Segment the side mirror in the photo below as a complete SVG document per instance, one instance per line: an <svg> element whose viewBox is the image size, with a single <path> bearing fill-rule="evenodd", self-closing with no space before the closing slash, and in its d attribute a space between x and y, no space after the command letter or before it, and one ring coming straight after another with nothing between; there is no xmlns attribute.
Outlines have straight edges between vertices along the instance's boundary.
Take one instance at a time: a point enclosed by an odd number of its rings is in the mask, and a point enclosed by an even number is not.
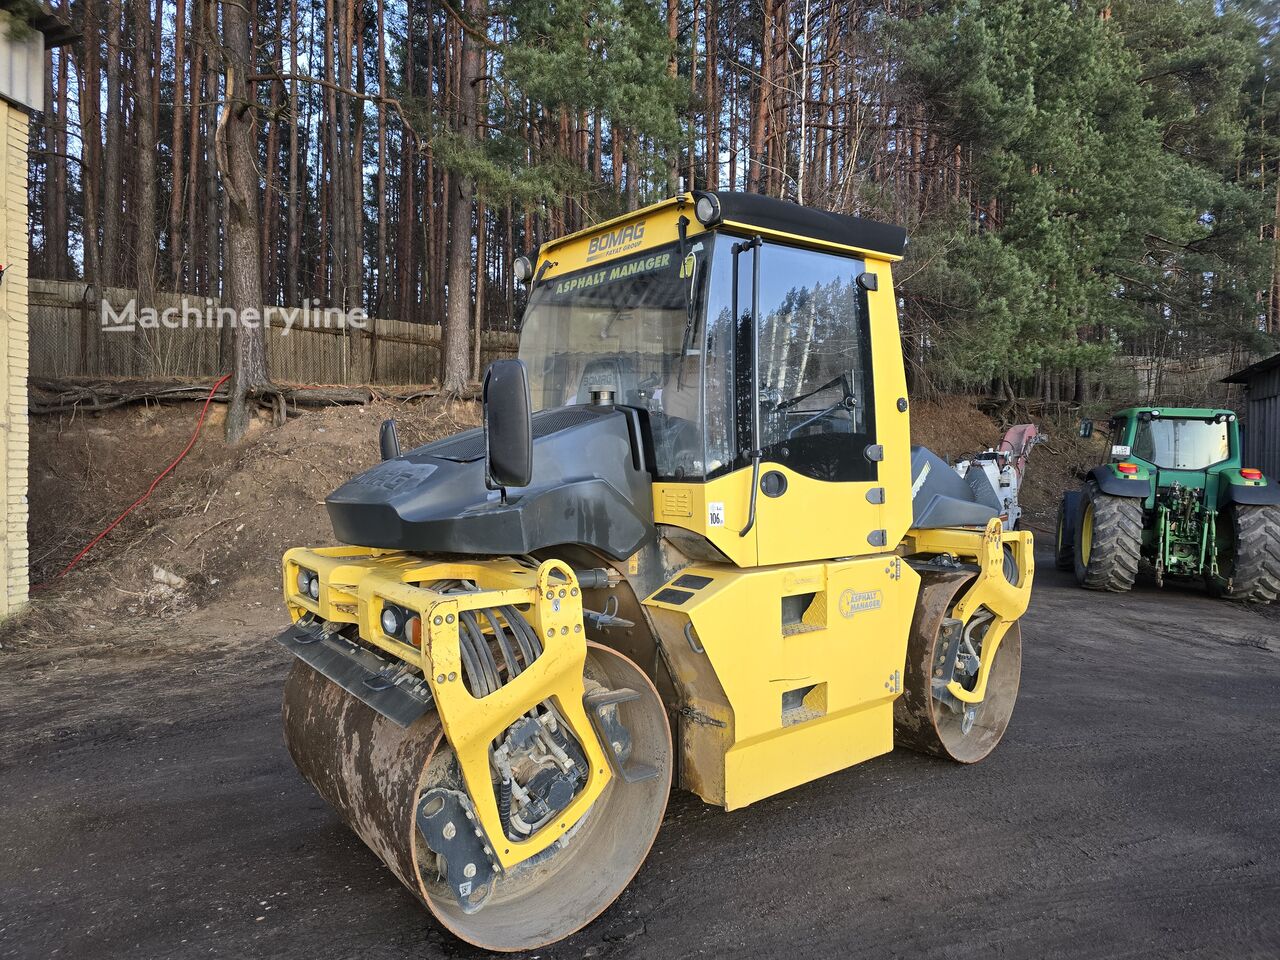
<svg viewBox="0 0 1280 960"><path fill-rule="evenodd" d="M382 422L379 432L379 446L381 458L384 461L398 458L401 452L395 419L389 419Z"/></svg>
<svg viewBox="0 0 1280 960"><path fill-rule="evenodd" d="M1079 436L1083 438L1088 438L1092 436L1094 429L1093 421L1089 419L1084 419L1080 422L1079 429Z"/></svg>
<svg viewBox="0 0 1280 960"><path fill-rule="evenodd" d="M490 490L528 486L532 475L532 434L530 389L525 365L519 360L499 360L492 363L486 371L482 392L486 463L486 484Z"/></svg>

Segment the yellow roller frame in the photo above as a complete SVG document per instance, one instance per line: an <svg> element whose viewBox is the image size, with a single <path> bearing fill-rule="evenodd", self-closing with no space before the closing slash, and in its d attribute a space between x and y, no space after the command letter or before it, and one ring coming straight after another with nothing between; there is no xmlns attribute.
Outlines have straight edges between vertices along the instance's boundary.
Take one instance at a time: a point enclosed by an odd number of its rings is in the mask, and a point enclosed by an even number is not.
<svg viewBox="0 0 1280 960"><path fill-rule="evenodd" d="M981 607L989 610L994 618L984 635L977 678L973 691L966 690L954 679L946 688L957 700L976 705L984 700L991 668L1000 644L1008 630L1025 612L1029 604L1034 571L1033 536L1029 531L1004 531L999 518L992 518L982 533L970 528L911 529L907 537L909 553L943 554L976 562L979 568L974 582L952 609L950 616L965 625ZM1010 583L1004 573L1004 549L1006 545L1012 549L1019 576L1017 583Z"/></svg>
<svg viewBox="0 0 1280 960"><path fill-rule="evenodd" d="M420 669L431 688L444 732L455 752L469 796L494 859L505 871L547 849L583 816L612 780L612 771L584 708L584 675L587 644L583 628L581 592L572 568L560 560L548 560L534 570L507 559L473 562L426 562L414 555L352 547L288 550L283 563L285 597L294 621L308 611L327 620L358 624L361 639ZM523 841L508 841L501 826L489 765L489 746L520 716L547 699L569 725L587 760L587 782L561 815ZM484 698L475 698L464 685L459 633L459 613L507 605L520 606L539 636L544 650L524 671ZM392 603L421 617L422 648L382 633L380 619L384 604ZM472 579L482 589L471 594L446 594L416 585L422 581ZM299 567L314 571L321 581L318 599L300 594L296 585Z"/></svg>

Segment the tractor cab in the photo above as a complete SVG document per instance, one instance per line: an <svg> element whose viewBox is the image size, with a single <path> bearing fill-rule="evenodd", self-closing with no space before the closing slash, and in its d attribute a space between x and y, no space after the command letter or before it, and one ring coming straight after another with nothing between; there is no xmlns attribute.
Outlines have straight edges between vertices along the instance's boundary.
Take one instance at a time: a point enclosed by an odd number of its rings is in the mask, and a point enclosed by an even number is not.
<svg viewBox="0 0 1280 960"><path fill-rule="evenodd" d="M1235 412L1223 409L1158 407L1136 407L1119 411L1108 421L1111 443L1108 464L1119 476L1148 480L1149 493L1145 506L1152 509L1161 491L1177 491L1180 496L1203 498L1207 508L1215 509L1223 487L1236 480L1241 470L1241 449L1239 425ZM1261 474L1256 477L1239 477L1247 482L1261 482ZM1259 473L1246 469L1245 474Z"/></svg>

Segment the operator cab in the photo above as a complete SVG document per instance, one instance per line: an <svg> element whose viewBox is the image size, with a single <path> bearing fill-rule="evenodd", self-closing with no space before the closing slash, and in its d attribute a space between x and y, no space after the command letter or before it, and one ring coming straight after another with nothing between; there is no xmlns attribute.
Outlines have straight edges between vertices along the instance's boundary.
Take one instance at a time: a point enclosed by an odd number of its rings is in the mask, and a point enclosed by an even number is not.
<svg viewBox="0 0 1280 960"><path fill-rule="evenodd" d="M871 480L875 473L862 451L876 440L867 291L860 284L866 260L849 252L818 250L771 238L753 243L749 230L738 234L724 227L554 276L534 285L522 324L519 355L528 367L534 410L589 402L592 391L611 390L617 402L647 411L652 443L655 480L706 481L751 463L751 314L756 297L759 345L759 445L764 460L781 463L818 480ZM780 200L771 204L803 210Z"/></svg>
<svg viewBox="0 0 1280 960"><path fill-rule="evenodd" d="M485 477L486 433L478 429L407 452L348 482L326 501L339 538L385 549L520 555L568 541L627 558L659 532L699 542L690 547L746 567L878 553L899 542L913 521L911 497L885 493L912 489L908 409L891 269L906 245L903 229L751 194L720 192L681 196L542 245L533 263L521 257L515 273L532 283L521 329L519 357L527 374L531 410L532 476L510 492L494 490Z"/></svg>

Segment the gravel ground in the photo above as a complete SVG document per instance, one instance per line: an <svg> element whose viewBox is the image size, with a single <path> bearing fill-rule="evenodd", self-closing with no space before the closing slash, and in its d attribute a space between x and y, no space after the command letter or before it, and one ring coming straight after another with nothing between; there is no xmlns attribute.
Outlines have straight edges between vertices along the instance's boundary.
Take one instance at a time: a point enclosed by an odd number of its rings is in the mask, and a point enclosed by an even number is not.
<svg viewBox="0 0 1280 960"><path fill-rule="evenodd" d="M1191 592L1142 586L1126 597L1083 593L1042 555L1032 608L1025 619L1022 695L1005 742L987 761L966 769L900 751L728 815L677 791L651 856L628 891L594 924L543 957L1083 957L1277 957L1280 939L1280 621ZM207 617L197 634L128 660L118 653L11 662L0 676L0 957L392 958L481 955L446 936L296 774L282 744L278 706L287 657L267 640L273 612L240 610Z"/></svg>

